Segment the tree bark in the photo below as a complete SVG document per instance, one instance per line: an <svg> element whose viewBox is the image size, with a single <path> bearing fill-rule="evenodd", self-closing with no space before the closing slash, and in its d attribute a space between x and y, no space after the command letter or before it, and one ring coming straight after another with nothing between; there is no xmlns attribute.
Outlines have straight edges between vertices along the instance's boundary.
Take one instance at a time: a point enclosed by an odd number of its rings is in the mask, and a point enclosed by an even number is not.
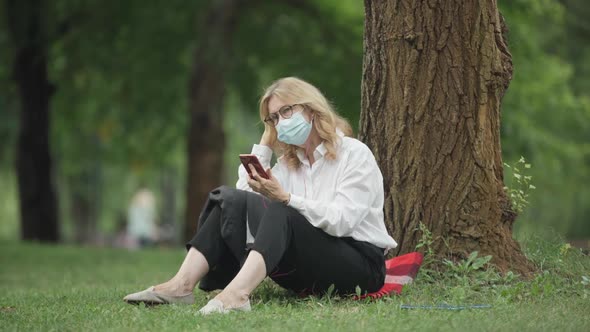
<svg viewBox="0 0 590 332"><path fill-rule="evenodd" d="M57 206L57 198L55 193L52 173L53 169L49 139L50 117L50 99L55 87L49 82L47 71L47 62L48 42L43 19L45 5L43 0L6 0L4 4L9 29L15 48L13 75L20 97L20 124L18 136L16 163L18 182L21 225L21 239L26 240L36 240L50 242L59 242L59 234Z"/></svg>
<svg viewBox="0 0 590 332"><path fill-rule="evenodd" d="M505 26L495 1L417 1L409 0L387 1L365 0L365 25L361 115L359 136L374 152L384 176L385 198L384 212L389 232L398 242L397 254L413 251L423 235L416 230L422 222L432 233L435 241L432 248L438 256L459 259L474 251L493 256L492 262L502 271L510 270L525 274L531 273L533 267L523 255L518 244L512 237L512 226L516 216L504 189L500 137L500 103L512 77L512 60L504 38Z"/></svg>
<svg viewBox="0 0 590 332"><path fill-rule="evenodd" d="M193 68L189 85L189 103L190 121L188 137L188 173L185 224L183 234L184 239L189 239L196 233L198 217L207 197L208 192L222 183L223 154L225 146L225 135L223 129L223 101L225 94L225 80L226 70L231 60L231 42L235 29L239 4L239 0L219 0L212 2L200 32L201 39L194 54L193 63Z"/></svg>

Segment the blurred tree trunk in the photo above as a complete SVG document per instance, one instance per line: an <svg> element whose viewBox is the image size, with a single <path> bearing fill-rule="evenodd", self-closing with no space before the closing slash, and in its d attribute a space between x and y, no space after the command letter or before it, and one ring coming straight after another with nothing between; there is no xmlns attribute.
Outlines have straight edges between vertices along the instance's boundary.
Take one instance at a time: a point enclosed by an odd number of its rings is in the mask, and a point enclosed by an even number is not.
<svg viewBox="0 0 590 332"><path fill-rule="evenodd" d="M101 159L97 158L87 165L82 164L82 168L72 173L67 177L68 189L70 200L70 204L69 208L74 230L74 238L76 243L81 244L98 243L100 239L100 235L98 231L98 226L99 212L101 208L101 201L102 170L100 160ZM86 144L87 148L95 147L91 144ZM99 152L95 150L95 157Z"/></svg>
<svg viewBox="0 0 590 332"><path fill-rule="evenodd" d="M57 242L59 238L57 203L53 180L53 170L49 139L50 117L50 99L55 87L48 81L47 66L47 58L48 48L47 31L43 20L45 5L43 0L4 0L4 7L10 33L15 47L13 73L13 77L17 85L20 97L20 124L17 147L16 167L18 180L21 229L21 238L25 240L37 240L51 242Z"/></svg>
<svg viewBox="0 0 590 332"><path fill-rule="evenodd" d="M159 187L162 199L161 201L160 228L160 241L166 242L170 244L178 243L178 226L179 226L176 207L177 205L177 198L178 178L176 173L173 168L167 166L162 171L160 176Z"/></svg>
<svg viewBox="0 0 590 332"><path fill-rule="evenodd" d="M211 5L207 12L203 25L199 31L200 39L193 58L193 66L189 86L189 103L190 121L188 137L188 167L187 196L185 220L183 235L184 239L191 239L196 230L198 217L207 197L208 192L222 183L223 154L225 146L225 135L223 129L223 101L225 93L225 74L231 60L231 42L235 28L239 4L239 0L219 0L211 1Z"/></svg>
<svg viewBox="0 0 590 332"><path fill-rule="evenodd" d="M79 244L85 244L93 242L96 232L96 215L92 201L88 199L87 195L83 189L79 188L71 188L70 198L71 202L70 209L71 216L73 221L75 242Z"/></svg>
<svg viewBox="0 0 590 332"><path fill-rule="evenodd" d="M504 35L506 28L495 1L437 2L404 0L396 1L379 1L365 0L365 23L362 107L359 136L374 152L384 176L385 196L384 212L389 231L399 244L397 254L414 251L423 234L415 231L422 222L434 235L433 251L440 257L463 258L473 251L493 256L492 262L504 271L508 270L528 274L533 269L512 237L512 228L516 215L503 188L503 167L500 142L500 103L512 77L512 62Z"/></svg>

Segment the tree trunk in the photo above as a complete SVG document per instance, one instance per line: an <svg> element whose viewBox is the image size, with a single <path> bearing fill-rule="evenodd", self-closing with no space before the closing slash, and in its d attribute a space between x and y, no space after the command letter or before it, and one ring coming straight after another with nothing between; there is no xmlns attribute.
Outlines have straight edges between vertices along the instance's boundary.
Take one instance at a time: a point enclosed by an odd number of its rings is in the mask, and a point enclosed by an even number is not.
<svg viewBox="0 0 590 332"><path fill-rule="evenodd" d="M75 188L70 188L71 192L71 197L70 195L71 202L70 211L74 228L74 239L77 244L86 244L93 243L96 238L96 215L93 203L87 196L83 189Z"/></svg>
<svg viewBox="0 0 590 332"><path fill-rule="evenodd" d="M69 209L74 231L74 239L77 244L98 244L102 241L103 237L99 232L98 225L102 202L103 169L102 168L100 139L96 136L92 135L81 139L79 144L85 147L87 154L78 163L78 167L69 171L66 177L67 186L67 190L70 200Z"/></svg>
<svg viewBox="0 0 590 332"><path fill-rule="evenodd" d="M74 239L77 244L99 244L102 237L99 233L98 227L99 213L102 204L101 199L102 172L100 159L98 158L67 177L68 189L70 200L70 215L72 219L74 234ZM95 156L98 156L98 151L95 151ZM88 149L93 145L87 144Z"/></svg>
<svg viewBox="0 0 590 332"><path fill-rule="evenodd" d="M44 2L40 0L5 0L5 10L9 28L15 47L13 74L19 91L21 106L16 163L19 193L19 203L21 223L21 238L25 240L37 240L57 243L59 239L57 200L53 185L52 163L49 140L50 116L50 99L54 89L48 79L47 68L47 59L48 43L43 18Z"/></svg>
<svg viewBox="0 0 590 332"><path fill-rule="evenodd" d="M362 107L359 136L374 152L384 176L385 198L384 212L389 231L399 244L397 254L414 251L423 234L415 231L421 222L432 232L434 241L432 248L439 257L463 258L474 251L493 256L492 262L503 271L511 270L525 274L532 272L532 267L512 237L512 226L516 216L503 187L503 167L500 143L500 103L512 77L512 62L504 36L505 26L495 1L415 1L411 0L383 1L365 0L365 15L364 58L362 88Z"/></svg>
<svg viewBox="0 0 590 332"><path fill-rule="evenodd" d="M194 55L194 63L189 86L189 100L190 123L188 137L188 173L185 224L183 235L184 239L190 239L196 232L198 217L207 197L208 192L222 183L223 154L225 145L225 135L223 131L223 101L225 93L225 74L231 60L231 41L235 28L238 11L238 0L220 0L214 1L209 9L203 26L199 33L201 38Z"/></svg>
<svg viewBox="0 0 590 332"><path fill-rule="evenodd" d="M165 166L160 175L159 188L161 196L160 223L159 242L163 242L171 245L178 243L179 237L179 232L177 231L180 226L178 220L176 207L177 203L177 198L178 178L176 173L172 167Z"/></svg>

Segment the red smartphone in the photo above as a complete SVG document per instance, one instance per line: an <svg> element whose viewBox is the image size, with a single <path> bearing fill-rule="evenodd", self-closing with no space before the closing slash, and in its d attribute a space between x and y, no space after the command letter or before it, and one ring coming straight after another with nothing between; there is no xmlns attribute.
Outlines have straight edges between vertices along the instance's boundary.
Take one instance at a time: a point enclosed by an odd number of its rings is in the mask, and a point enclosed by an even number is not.
<svg viewBox="0 0 590 332"><path fill-rule="evenodd" d="M266 172L264 168L261 164L256 155L252 154L240 154L239 157L241 161L241 162L247 171L251 178L252 174L249 166L250 164L254 166L254 168L258 174L262 177L266 179L270 179L269 175Z"/></svg>

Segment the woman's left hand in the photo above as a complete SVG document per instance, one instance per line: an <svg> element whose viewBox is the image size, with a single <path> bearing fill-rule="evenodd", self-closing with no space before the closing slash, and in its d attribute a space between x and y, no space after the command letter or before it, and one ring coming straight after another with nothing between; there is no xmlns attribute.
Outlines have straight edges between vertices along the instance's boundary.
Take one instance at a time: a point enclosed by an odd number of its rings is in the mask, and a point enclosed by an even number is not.
<svg viewBox="0 0 590 332"><path fill-rule="evenodd" d="M279 201L284 202L288 201L290 195L284 191L277 179L273 176L270 168L266 170L267 174L269 175L270 179L266 179L261 176L257 173L255 169L252 165L248 165L252 173L251 178L249 175L248 183L250 187L254 191L263 195L270 199Z"/></svg>

